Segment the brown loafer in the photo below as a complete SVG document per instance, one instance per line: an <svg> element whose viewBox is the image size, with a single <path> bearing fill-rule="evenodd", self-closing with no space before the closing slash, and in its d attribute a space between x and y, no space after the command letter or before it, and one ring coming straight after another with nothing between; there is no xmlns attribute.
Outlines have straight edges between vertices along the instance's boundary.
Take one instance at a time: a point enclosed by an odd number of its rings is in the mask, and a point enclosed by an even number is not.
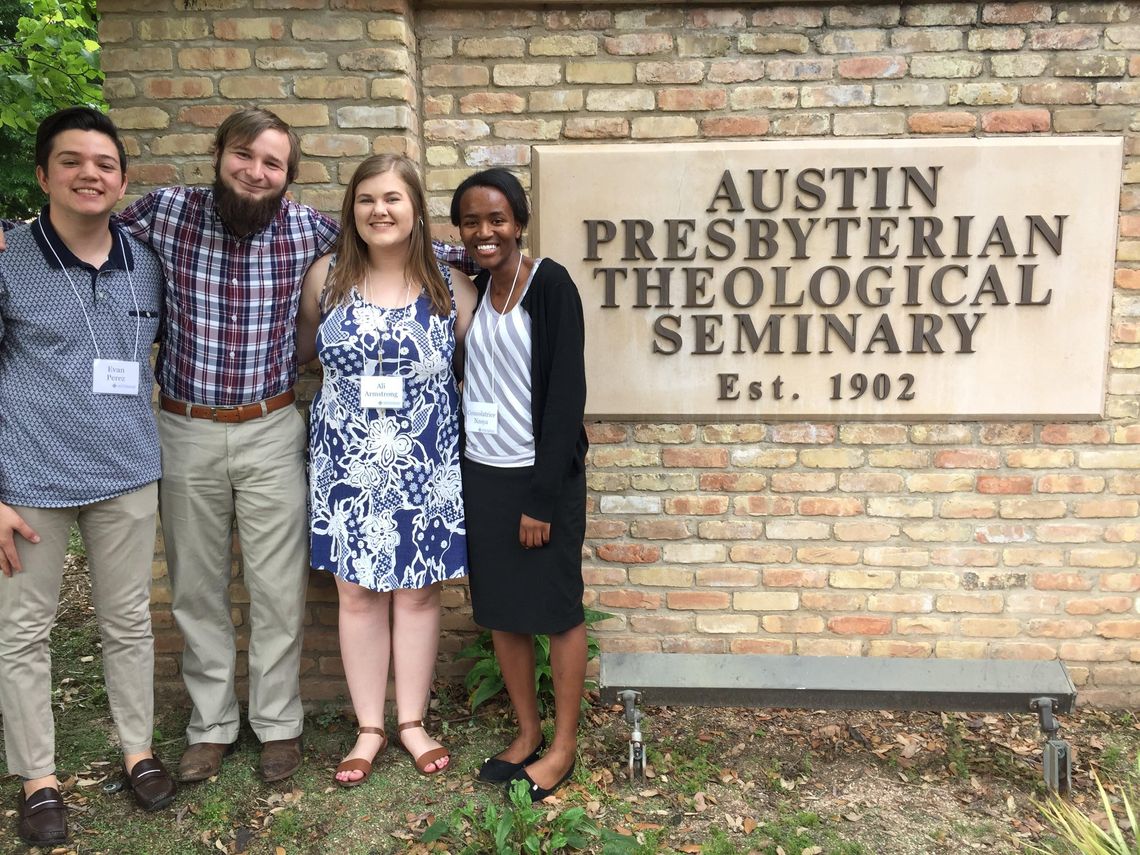
<svg viewBox="0 0 1140 855"><path fill-rule="evenodd" d="M67 810L59 790L54 787L43 787L27 797L21 784L17 801L18 833L20 839L31 846L45 846L63 843L67 838Z"/></svg>
<svg viewBox="0 0 1140 855"><path fill-rule="evenodd" d="M199 742L188 746L180 759L178 779L183 782L196 782L205 780L219 773L223 757L227 756L233 752L234 744Z"/></svg>
<svg viewBox="0 0 1140 855"><path fill-rule="evenodd" d="M155 757L139 760L127 774L126 783L131 790L137 803L143 810L154 811L166 807L173 801L176 790L175 783L161 762Z"/></svg>
<svg viewBox="0 0 1140 855"><path fill-rule="evenodd" d="M263 743L260 765L260 771L263 781L270 783L287 779L295 773L301 764L301 740L299 736L290 739L272 740Z"/></svg>

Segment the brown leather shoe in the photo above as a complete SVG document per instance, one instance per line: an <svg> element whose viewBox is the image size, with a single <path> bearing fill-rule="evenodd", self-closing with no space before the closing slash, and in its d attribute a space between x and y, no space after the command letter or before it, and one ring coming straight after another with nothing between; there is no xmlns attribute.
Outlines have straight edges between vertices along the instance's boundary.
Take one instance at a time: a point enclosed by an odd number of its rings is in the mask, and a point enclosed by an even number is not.
<svg viewBox="0 0 1140 855"><path fill-rule="evenodd" d="M44 787L26 797L21 784L17 803L18 833L21 840L32 846L42 846L53 845L65 842L67 838L67 810L59 790L53 787Z"/></svg>
<svg viewBox="0 0 1140 855"><path fill-rule="evenodd" d="M293 775L301 765L301 740L299 736L289 739L264 741L261 756L260 769L262 780L268 783L284 780Z"/></svg>
<svg viewBox="0 0 1140 855"><path fill-rule="evenodd" d="M180 761L178 779L183 782L196 782L205 780L219 773L223 757L227 756L233 752L234 744L199 742L188 746Z"/></svg>
<svg viewBox="0 0 1140 855"><path fill-rule="evenodd" d="M127 785L132 791L137 804L145 811L154 811L165 807L173 801L176 790L175 783L161 762L153 757L137 761L126 777Z"/></svg>

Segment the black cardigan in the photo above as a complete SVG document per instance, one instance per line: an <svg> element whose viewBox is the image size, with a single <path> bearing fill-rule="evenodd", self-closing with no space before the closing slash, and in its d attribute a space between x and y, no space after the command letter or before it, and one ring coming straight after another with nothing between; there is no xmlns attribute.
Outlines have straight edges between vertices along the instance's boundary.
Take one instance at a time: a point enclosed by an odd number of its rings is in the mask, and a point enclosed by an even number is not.
<svg viewBox="0 0 1140 855"><path fill-rule="evenodd" d="M565 267L549 259L542 260L521 303L531 320L531 406L535 447L535 459L529 496L524 500L523 513L538 520L550 523L563 483L567 477L583 471L588 441L583 423L586 394L584 355L584 322L582 306L576 286ZM482 271L474 279L478 294L477 306L486 294L490 278L489 271Z"/></svg>

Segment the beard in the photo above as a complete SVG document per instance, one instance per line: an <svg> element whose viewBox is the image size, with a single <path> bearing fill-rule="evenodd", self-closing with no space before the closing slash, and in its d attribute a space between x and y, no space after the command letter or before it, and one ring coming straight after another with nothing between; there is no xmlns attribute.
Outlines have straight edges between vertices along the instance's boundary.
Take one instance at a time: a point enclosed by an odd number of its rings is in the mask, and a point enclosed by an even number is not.
<svg viewBox="0 0 1140 855"><path fill-rule="evenodd" d="M278 211L284 194L284 188L274 195L258 199L254 199L241 195L222 181L220 177L216 177L213 184L215 203L220 217L227 227L241 238L259 232L271 223Z"/></svg>

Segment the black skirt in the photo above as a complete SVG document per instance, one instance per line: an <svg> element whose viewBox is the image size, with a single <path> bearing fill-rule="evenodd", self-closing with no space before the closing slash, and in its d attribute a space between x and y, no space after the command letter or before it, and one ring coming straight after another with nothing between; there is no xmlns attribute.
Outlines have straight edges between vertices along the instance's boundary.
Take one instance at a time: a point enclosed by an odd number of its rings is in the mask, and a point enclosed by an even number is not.
<svg viewBox="0 0 1140 855"><path fill-rule="evenodd" d="M552 518L550 542L540 549L524 549L519 542L519 529L524 497L528 494L533 467L508 468L491 466L463 459L463 482L469 567L469 579L474 621L483 628L525 634L557 634L583 623L582 549L585 533L585 475L581 472L565 480Z"/></svg>

